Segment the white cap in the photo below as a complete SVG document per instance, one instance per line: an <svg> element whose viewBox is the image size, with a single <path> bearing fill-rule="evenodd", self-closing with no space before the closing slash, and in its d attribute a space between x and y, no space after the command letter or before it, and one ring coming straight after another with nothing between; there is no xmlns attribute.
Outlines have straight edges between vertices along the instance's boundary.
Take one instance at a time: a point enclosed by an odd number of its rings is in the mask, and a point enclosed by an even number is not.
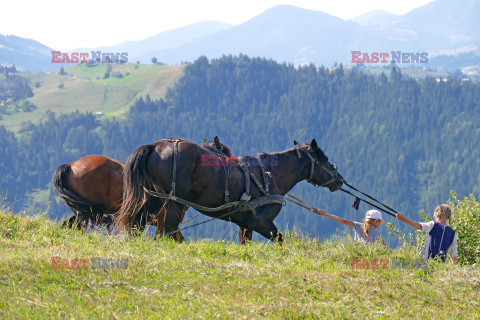
<svg viewBox="0 0 480 320"><path fill-rule="evenodd" d="M377 219L382 221L383 222L384 222L382 218L382 213L380 211L371 209L373 210L371 210L367 211L365 217L367 219Z"/></svg>

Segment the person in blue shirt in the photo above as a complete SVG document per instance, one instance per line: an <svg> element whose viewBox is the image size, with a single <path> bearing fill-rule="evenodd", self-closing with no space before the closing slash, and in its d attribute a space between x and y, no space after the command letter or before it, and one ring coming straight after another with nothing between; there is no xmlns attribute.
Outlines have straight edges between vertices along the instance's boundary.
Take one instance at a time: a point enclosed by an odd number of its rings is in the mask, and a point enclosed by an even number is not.
<svg viewBox="0 0 480 320"><path fill-rule="evenodd" d="M328 217L340 223L354 228L354 239L356 242L367 243L373 243L379 239L384 246L385 244L382 239L381 234L379 227L383 221L381 212L374 210L370 210L366 212L365 218L362 223L354 221L347 220L326 212L318 208L317 211L320 215Z"/></svg>
<svg viewBox="0 0 480 320"><path fill-rule="evenodd" d="M427 243L423 257L426 260L438 256L445 262L447 250L448 251L453 263L456 264L458 260L457 245L457 234L451 227L447 226L447 220L450 220L451 216L451 210L448 205L444 204L437 206L434 212L434 221L424 223L413 221L407 218L401 213L396 214L397 219L404 222L417 229L429 234Z"/></svg>

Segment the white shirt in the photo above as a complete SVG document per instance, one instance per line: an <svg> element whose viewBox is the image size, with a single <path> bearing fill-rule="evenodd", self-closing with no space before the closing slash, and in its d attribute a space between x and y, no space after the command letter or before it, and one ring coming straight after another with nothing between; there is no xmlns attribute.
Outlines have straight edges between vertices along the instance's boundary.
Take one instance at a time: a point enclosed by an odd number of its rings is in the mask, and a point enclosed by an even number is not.
<svg viewBox="0 0 480 320"><path fill-rule="evenodd" d="M455 233L452 243L448 249L449 254L452 258L457 257L458 257L457 248L457 233ZM420 223L422 227L421 231L424 232L428 233L433 229L435 222L436 221L430 221L426 223L424 223L420 222Z"/></svg>
<svg viewBox="0 0 480 320"><path fill-rule="evenodd" d="M379 228L376 228L372 226L370 226L368 238L364 233L364 232L362 228L363 224L359 222L354 222L354 239L356 242L367 243L374 243L379 237L381 240L381 234L379 230Z"/></svg>

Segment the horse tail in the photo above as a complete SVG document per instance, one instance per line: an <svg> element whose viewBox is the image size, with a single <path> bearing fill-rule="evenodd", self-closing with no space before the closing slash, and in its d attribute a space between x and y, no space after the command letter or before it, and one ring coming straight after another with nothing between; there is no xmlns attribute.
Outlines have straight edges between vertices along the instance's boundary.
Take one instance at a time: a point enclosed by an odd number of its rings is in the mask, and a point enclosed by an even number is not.
<svg viewBox="0 0 480 320"><path fill-rule="evenodd" d="M145 195L143 187L149 188L149 189L153 187L153 182L148 172L147 164L147 160L149 156L156 147L153 145L144 145L137 148L128 158L123 171L123 200L122 205L118 212L115 215L115 223L122 229L130 229L138 214L144 205L146 201Z"/></svg>
<svg viewBox="0 0 480 320"><path fill-rule="evenodd" d="M69 164L63 164L56 169L53 176L53 188L58 197L62 200L73 213L81 218L86 220L91 219L94 221L102 219L103 214L111 214L115 212L115 209L103 204L94 202L87 199L77 193L69 186L68 181L69 174L72 172Z"/></svg>

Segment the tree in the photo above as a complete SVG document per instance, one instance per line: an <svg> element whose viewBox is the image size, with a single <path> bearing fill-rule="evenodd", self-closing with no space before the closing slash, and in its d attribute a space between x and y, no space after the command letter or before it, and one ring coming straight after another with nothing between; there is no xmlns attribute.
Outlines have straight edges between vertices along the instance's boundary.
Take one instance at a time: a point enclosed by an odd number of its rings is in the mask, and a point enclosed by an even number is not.
<svg viewBox="0 0 480 320"><path fill-rule="evenodd" d="M469 197L460 198L462 197L457 197L456 193L452 191L451 195L454 199L448 203L453 211L452 226L457 234L460 245L458 250L460 263L465 264L474 264L480 262L480 204L472 193Z"/></svg>
<svg viewBox="0 0 480 320"><path fill-rule="evenodd" d="M59 75L65 76L66 74L66 73L63 67L62 66L59 72Z"/></svg>
<svg viewBox="0 0 480 320"><path fill-rule="evenodd" d="M153 57L151 61L154 65L156 64L158 60L157 59L156 57Z"/></svg>

